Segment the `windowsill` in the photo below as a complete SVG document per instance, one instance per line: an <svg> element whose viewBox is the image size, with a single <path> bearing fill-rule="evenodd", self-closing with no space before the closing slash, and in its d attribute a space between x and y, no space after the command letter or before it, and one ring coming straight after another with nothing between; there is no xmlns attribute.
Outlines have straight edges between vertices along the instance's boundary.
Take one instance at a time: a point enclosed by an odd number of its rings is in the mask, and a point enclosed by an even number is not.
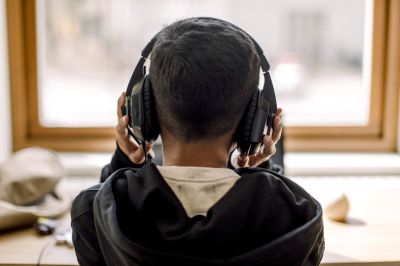
<svg viewBox="0 0 400 266"><path fill-rule="evenodd" d="M286 175L291 176L317 176L326 175L330 176L335 175L396 175L400 174L400 154L374 153L286 153L285 158ZM107 153L61 153L59 154L69 176L99 176L102 167L106 164L110 162L111 154Z"/></svg>
<svg viewBox="0 0 400 266"><path fill-rule="evenodd" d="M396 175L400 174L400 154L392 153L289 153L285 155L286 173L290 176L294 176L339 175Z"/></svg>

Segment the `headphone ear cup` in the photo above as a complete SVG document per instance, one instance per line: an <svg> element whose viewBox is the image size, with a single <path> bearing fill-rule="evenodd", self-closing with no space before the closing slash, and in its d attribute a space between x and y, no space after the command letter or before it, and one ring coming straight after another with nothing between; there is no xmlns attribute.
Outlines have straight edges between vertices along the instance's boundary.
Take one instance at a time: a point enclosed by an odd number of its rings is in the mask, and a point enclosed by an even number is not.
<svg viewBox="0 0 400 266"><path fill-rule="evenodd" d="M142 90L143 112L143 118L142 131L145 141L155 141L158 137L159 133L159 129L158 118L156 112L152 86L150 78L147 74L144 78Z"/></svg>
<svg viewBox="0 0 400 266"><path fill-rule="evenodd" d="M250 139L252 133L252 129L254 121L254 118L257 110L259 97L260 97L260 92L257 88L250 101L244 114L242 118L242 120L237 132L237 147L239 151L240 154L247 154L251 146Z"/></svg>

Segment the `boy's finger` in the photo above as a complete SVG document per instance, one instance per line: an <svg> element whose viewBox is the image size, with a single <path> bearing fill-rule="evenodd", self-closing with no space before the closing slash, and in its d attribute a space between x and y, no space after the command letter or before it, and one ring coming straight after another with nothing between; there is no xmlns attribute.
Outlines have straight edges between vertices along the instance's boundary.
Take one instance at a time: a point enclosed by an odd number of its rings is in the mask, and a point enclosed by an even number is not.
<svg viewBox="0 0 400 266"><path fill-rule="evenodd" d="M144 163L145 159L143 150L142 148L138 146L138 148L132 153L131 158L131 159L134 163L139 164ZM146 152L148 155L149 150L153 147L153 144L147 144L146 147Z"/></svg>
<svg viewBox="0 0 400 266"><path fill-rule="evenodd" d="M270 136L266 135L265 135L263 139L263 146L261 150L260 151L261 156L264 157L271 155L269 154L270 146L274 145L274 144Z"/></svg>
<svg viewBox="0 0 400 266"><path fill-rule="evenodd" d="M282 108L277 108L277 111L275 116L282 117L283 112Z"/></svg>
<svg viewBox="0 0 400 266"><path fill-rule="evenodd" d="M117 110L117 115L119 120L122 116L122 113L121 108L125 103L126 98L125 96L125 92L123 92L118 99Z"/></svg>
<svg viewBox="0 0 400 266"><path fill-rule="evenodd" d="M266 135L265 135L263 139L263 144L259 152L251 157L249 163L250 166L255 166L260 164L268 160L275 152L274 153L275 147L275 145L270 136Z"/></svg>
<svg viewBox="0 0 400 266"><path fill-rule="evenodd" d="M269 135L265 135L263 139L263 144L260 150L255 156L256 157L255 160L257 164L266 160L271 156L271 146L274 146L274 143Z"/></svg>
<svg viewBox="0 0 400 266"><path fill-rule="evenodd" d="M147 143L146 146L146 152L150 151L153 147L154 145L154 143Z"/></svg>
<svg viewBox="0 0 400 266"><path fill-rule="evenodd" d="M127 125L128 119L127 115L124 116L118 119L118 124L117 122L116 130L117 134L121 135L125 137L126 137L127 133L126 127Z"/></svg>
<svg viewBox="0 0 400 266"><path fill-rule="evenodd" d="M272 137L271 135L273 141L277 142L279 140L281 132L282 132L282 127L281 118L279 117L275 117L274 122L274 128L275 130L273 132Z"/></svg>
<svg viewBox="0 0 400 266"><path fill-rule="evenodd" d="M135 152L131 153L129 157L132 162L136 164L141 164L145 161L144 154L142 150L143 149L137 149Z"/></svg>
<svg viewBox="0 0 400 266"><path fill-rule="evenodd" d="M135 150L139 149L143 151L142 145L140 145L130 136L129 136L127 141L126 141L128 144L131 151L137 151ZM153 148L153 143L150 143L146 144L146 152L147 152Z"/></svg>
<svg viewBox="0 0 400 266"><path fill-rule="evenodd" d="M269 159L274 153L275 155L276 149L275 144L271 137L269 136L265 136L263 142L263 148L260 152L260 155L258 159L259 160L264 159L262 160Z"/></svg>
<svg viewBox="0 0 400 266"><path fill-rule="evenodd" d="M131 150L131 151L135 151L137 149L141 147L129 134L128 135L125 140L125 141Z"/></svg>
<svg viewBox="0 0 400 266"><path fill-rule="evenodd" d="M249 160L248 156L243 155L239 155L237 159L237 163L239 167L246 167L248 163L248 159Z"/></svg>

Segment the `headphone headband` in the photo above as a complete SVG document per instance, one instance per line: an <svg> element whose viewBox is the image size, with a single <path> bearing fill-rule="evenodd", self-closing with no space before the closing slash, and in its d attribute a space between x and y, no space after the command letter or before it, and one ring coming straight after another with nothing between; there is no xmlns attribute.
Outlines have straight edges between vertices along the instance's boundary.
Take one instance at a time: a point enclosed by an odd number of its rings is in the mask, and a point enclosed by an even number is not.
<svg viewBox="0 0 400 266"><path fill-rule="evenodd" d="M246 35L251 41L254 45L260 61L260 66L263 72L264 78L264 84L262 92L265 98L267 98L271 105L272 110L276 110L277 106L274 92L270 75L269 73L270 65L264 54L264 53L260 45L256 42L254 38L245 31L239 27L227 21L220 19L209 17L197 17L197 19L213 21L216 21L228 24L230 26ZM157 40L156 37L162 31L159 31L144 48L141 53L141 57L132 74L126 90L126 95L131 95L133 87L137 83L142 80L145 75L144 70L144 66L145 62L152 50Z"/></svg>
<svg viewBox="0 0 400 266"><path fill-rule="evenodd" d="M190 19L209 21L213 21L220 22L229 26L247 36L252 43L259 57L260 65L264 78L264 85L262 91L255 90L254 96L249 104L251 110L245 112L250 114L241 133L238 134L238 149L243 154L255 154L261 144L265 126L269 129L272 128L273 122L277 108L275 94L270 74L269 73L270 66L260 45L246 32L237 26L229 22L220 19L208 17L198 17ZM156 139L159 133L158 123L152 101L152 91L150 77L146 76L144 64L152 51L159 35L164 29L154 36L141 52L141 57L132 74L126 90L127 99L125 105L122 109L123 115L128 114L129 118L128 133L132 135L139 144L145 145L145 141L152 141Z"/></svg>
<svg viewBox="0 0 400 266"><path fill-rule="evenodd" d="M141 79L142 80L145 74L144 71L144 66L145 62L152 50L156 41L156 37L153 37L151 41L145 46L141 53L141 57L134 70L132 74L126 90L126 95L131 95L134 85L138 83Z"/></svg>

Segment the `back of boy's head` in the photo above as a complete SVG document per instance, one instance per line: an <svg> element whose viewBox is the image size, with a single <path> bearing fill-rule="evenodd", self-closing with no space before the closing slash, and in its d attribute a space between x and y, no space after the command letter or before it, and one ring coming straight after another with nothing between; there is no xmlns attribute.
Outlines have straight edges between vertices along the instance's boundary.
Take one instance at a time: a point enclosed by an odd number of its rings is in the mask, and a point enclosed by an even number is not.
<svg viewBox="0 0 400 266"><path fill-rule="evenodd" d="M225 22L195 18L190 18L170 24L156 36L157 40L152 51L150 71L157 111L161 128L166 130L177 138L187 142L218 137L234 131L237 127L248 104L258 84L260 67L259 58L253 43L247 35Z"/></svg>

